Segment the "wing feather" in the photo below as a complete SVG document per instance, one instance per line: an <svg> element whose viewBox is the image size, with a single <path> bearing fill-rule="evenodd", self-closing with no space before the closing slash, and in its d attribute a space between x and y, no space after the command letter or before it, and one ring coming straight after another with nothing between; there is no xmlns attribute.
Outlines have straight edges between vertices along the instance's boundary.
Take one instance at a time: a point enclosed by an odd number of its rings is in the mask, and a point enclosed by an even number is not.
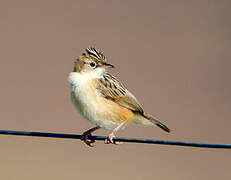
<svg viewBox="0 0 231 180"><path fill-rule="evenodd" d="M121 106L129 109L135 112L137 112L143 114L144 111L143 110L141 105L132 93L131 93L112 75L106 72L102 78L98 81L97 88L103 97L116 103Z"/></svg>

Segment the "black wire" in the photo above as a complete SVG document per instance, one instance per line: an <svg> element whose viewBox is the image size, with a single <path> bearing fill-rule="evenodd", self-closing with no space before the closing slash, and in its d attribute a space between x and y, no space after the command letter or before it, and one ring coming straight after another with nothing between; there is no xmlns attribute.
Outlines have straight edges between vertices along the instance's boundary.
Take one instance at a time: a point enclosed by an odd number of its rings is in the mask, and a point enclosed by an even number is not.
<svg viewBox="0 0 231 180"><path fill-rule="evenodd" d="M192 142L172 141L165 140L145 139L127 138L123 138L117 137L118 138L113 138L114 141L123 142L139 143L156 144L168 145L183 146L195 147L208 148L218 148L231 149L231 144L220 144L202 143ZM10 135L29 136L47 137L56 138L77 139L81 139L82 135L78 134L72 134L54 133L40 132L20 131L4 130L0 130L0 134L6 135ZM91 139L103 141L106 139L106 136L90 136L89 139Z"/></svg>

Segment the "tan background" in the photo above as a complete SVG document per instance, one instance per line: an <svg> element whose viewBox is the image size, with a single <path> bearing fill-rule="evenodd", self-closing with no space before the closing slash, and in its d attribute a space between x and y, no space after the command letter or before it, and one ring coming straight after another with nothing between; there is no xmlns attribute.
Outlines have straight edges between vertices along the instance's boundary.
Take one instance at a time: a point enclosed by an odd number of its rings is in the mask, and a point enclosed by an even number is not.
<svg viewBox="0 0 231 180"><path fill-rule="evenodd" d="M2 129L75 133L81 133L91 126L78 115L72 106L69 99L69 85L67 81L68 74L72 69L74 58L81 54L86 47L93 46L104 52L109 62L117 66L112 72L135 94L143 105L145 110L157 116L169 125L172 130L172 134L168 134L155 127L145 127L133 125L128 126L125 131L120 131L118 136L126 137L149 138L217 143L231 143L231 110L231 85L230 80L231 48L231 4L229 0L215 1L161 1L75 1L60 0L28 1L0 1L0 81L1 85L0 104L0 125ZM90 148L77 140L50 139L46 138L5 136L0 135L0 179L9 180L17 179L28 180L99 179L146 179L177 180L181 179L194 180L231 180L231 150L203 149L155 145L125 144L120 146L106 145L98 141L95 148ZM107 135L110 131L100 130L95 134L102 135Z"/></svg>

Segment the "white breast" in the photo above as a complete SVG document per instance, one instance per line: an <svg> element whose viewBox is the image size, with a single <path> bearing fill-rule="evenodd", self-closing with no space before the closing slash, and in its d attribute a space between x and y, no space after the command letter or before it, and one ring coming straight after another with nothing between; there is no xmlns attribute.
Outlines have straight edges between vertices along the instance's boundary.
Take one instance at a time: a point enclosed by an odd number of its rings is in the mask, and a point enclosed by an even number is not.
<svg viewBox="0 0 231 180"><path fill-rule="evenodd" d="M93 93L92 90L93 89L92 86L91 81L92 83L92 78L87 74L83 74L72 72L69 76L69 81L71 85L71 100L73 104L77 109L80 113L82 115L89 120L90 120L90 114L94 113L92 112L88 112L91 111L96 106L94 98L92 94Z"/></svg>
<svg viewBox="0 0 231 180"><path fill-rule="evenodd" d="M71 100L73 104L80 114L87 120L96 125L103 127L107 129L112 129L117 126L116 125L116 124L109 120L105 120L104 117L104 111L101 111L101 107L99 107L103 105L99 103L99 98L97 93L95 87L93 87L92 81L94 77L89 73L84 73L82 74L74 72L71 72L69 76L69 81L71 85Z"/></svg>

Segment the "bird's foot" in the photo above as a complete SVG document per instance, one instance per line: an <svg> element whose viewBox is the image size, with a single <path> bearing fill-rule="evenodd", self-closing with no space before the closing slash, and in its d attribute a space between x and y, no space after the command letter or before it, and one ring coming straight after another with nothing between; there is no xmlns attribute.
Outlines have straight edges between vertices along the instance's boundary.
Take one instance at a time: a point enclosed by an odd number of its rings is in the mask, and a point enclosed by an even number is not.
<svg viewBox="0 0 231 180"><path fill-rule="evenodd" d="M87 144L88 146L93 147L94 147L95 140L93 139L88 139L89 136L91 136L91 132L89 131L85 131L82 135L81 140Z"/></svg>
<svg viewBox="0 0 231 180"><path fill-rule="evenodd" d="M105 139L105 144L116 144L114 145L124 144L121 142L115 141L112 139L116 136L112 133Z"/></svg>

